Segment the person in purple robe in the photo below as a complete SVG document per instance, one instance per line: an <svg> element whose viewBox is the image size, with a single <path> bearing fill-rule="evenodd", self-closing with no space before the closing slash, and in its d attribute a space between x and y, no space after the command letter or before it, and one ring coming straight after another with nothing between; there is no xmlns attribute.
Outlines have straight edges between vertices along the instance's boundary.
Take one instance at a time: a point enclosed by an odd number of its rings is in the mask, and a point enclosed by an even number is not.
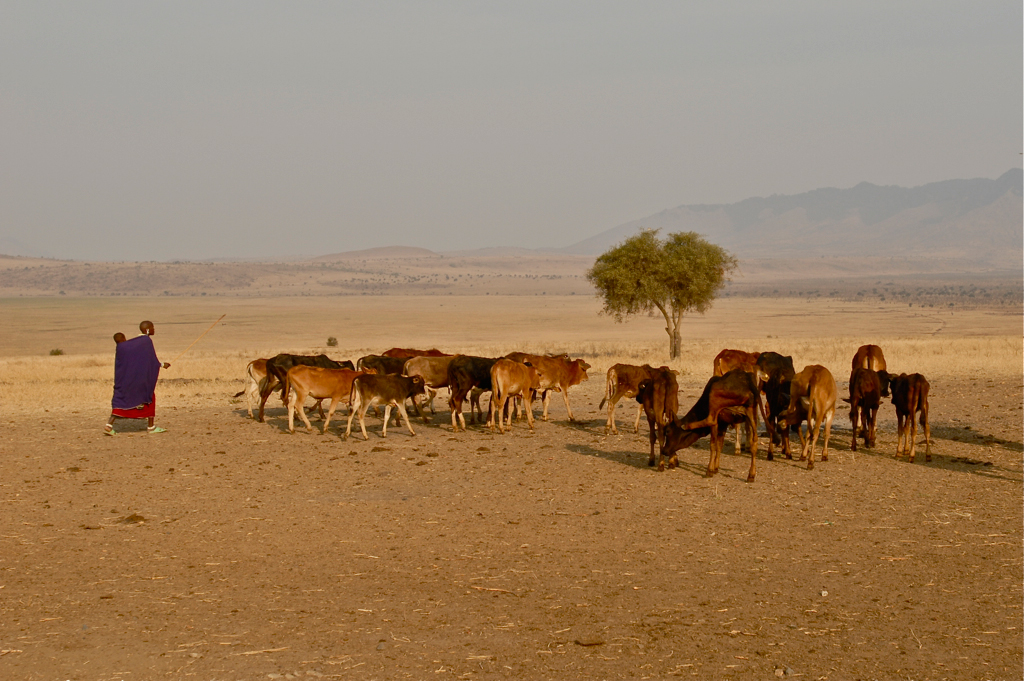
<svg viewBox="0 0 1024 681"><path fill-rule="evenodd" d="M103 431L108 435L115 435L114 425L116 418L148 419L147 432L152 434L166 432L164 428L155 426L155 389L161 368L170 368L170 363L161 363L156 354L154 345L151 337L155 334L155 327L151 321L143 321L140 326L141 335L131 339L124 339L123 334L116 334L115 373L111 415Z"/></svg>

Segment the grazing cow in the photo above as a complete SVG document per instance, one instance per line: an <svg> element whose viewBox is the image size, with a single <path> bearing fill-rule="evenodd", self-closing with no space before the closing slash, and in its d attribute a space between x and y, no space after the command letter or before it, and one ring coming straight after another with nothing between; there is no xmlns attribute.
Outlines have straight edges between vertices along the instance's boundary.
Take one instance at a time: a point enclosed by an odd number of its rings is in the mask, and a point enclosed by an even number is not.
<svg viewBox="0 0 1024 681"><path fill-rule="evenodd" d="M505 433L503 415L507 401L511 396L520 395L526 404L526 416L530 431L534 432L534 421L532 413L532 404L535 393L542 385L543 380L537 369L530 364L503 358L496 361L492 366L490 372L493 391L489 406L488 425L493 432L495 417L497 418L499 432Z"/></svg>
<svg viewBox="0 0 1024 681"><path fill-rule="evenodd" d="M850 416L853 432L851 446L852 451L857 451L857 437L859 432L863 437L865 448L873 448L876 440L876 428L877 414L882 396L888 396L889 376L885 371L874 371L864 368L855 368L851 374L849 382L850 397L842 399L850 405Z"/></svg>
<svg viewBox="0 0 1024 681"><path fill-rule="evenodd" d="M710 435L710 457L705 476L710 478L719 471L725 431L731 425L745 424L751 451L751 462L747 480L752 483L756 478L757 430L758 412L763 410L757 383L757 375L741 369L734 369L722 376L710 378L701 395L685 416L668 424L665 429L665 439L661 452L662 460L668 455L670 467L676 464L678 450L688 447L704 436Z"/></svg>
<svg viewBox="0 0 1024 681"><path fill-rule="evenodd" d="M780 424L787 426L798 426L805 418L807 422L807 437L800 431L802 450L800 460L808 459L808 469L814 469L814 447L823 421L826 423L821 461L827 461L828 445L837 396L837 386L831 373L822 365L809 365L793 378L790 388L790 406L779 418ZM788 447L785 447L787 458L792 458L788 451ZM788 444L788 436L784 441L784 445Z"/></svg>
<svg viewBox="0 0 1024 681"><path fill-rule="evenodd" d="M913 464L915 456L916 434L915 414L920 411L920 424L924 429L926 446L925 461L930 463L930 428L928 420L928 399L930 384L921 374L901 374L891 380L892 402L896 408L898 423L898 440L895 458L899 458L901 452L906 451L909 456L909 462Z"/></svg>
<svg viewBox="0 0 1024 681"><path fill-rule="evenodd" d="M451 412L453 432L458 432L460 422L462 427L465 431L465 421L462 411L462 405L468 395L474 390L474 397L471 401L471 419L476 422L473 410L475 401L478 411L479 407L478 401L480 393L492 391L491 376L490 371L497 359L462 355L458 355L452 358L448 366L448 384L450 392L449 405Z"/></svg>
<svg viewBox="0 0 1024 681"><path fill-rule="evenodd" d="M664 444L664 427L675 419L678 408L678 385L675 372L667 369L656 369L652 377L642 380L638 387L638 392L635 399L641 404L648 420L650 431L650 453L648 465L654 467L656 454L655 446ZM665 467L664 458L659 461L658 470L663 471Z"/></svg>
<svg viewBox="0 0 1024 681"><path fill-rule="evenodd" d="M437 349L423 350L399 348L392 348L380 354L381 356L388 357L409 359L415 357L451 357L452 355L444 353Z"/></svg>
<svg viewBox="0 0 1024 681"><path fill-rule="evenodd" d="M379 375L394 374L401 374L405 363L409 358L391 357L380 355L367 355L358 359L355 368L359 370L364 370L370 368L374 369Z"/></svg>
<svg viewBox="0 0 1024 681"><path fill-rule="evenodd" d="M506 358L519 362L528 362L535 367L541 378L540 388L543 392L543 420L547 422L550 397L552 391L561 393L566 407L569 420L575 421L568 399L568 389L589 379L587 372L591 365L581 359L571 360L566 354L555 356L532 355L518 352L507 354Z"/></svg>
<svg viewBox="0 0 1024 681"><path fill-rule="evenodd" d="M258 422L264 422L264 414L265 404L269 396L278 385L282 384L282 401L287 405L288 395L284 384L288 369L299 365L338 369L344 368L354 369L352 362L347 360L340 362L332 360L325 355L309 356L281 353L266 361L266 382L263 386L260 393L260 404L258 414Z"/></svg>
<svg viewBox="0 0 1024 681"><path fill-rule="evenodd" d="M432 414L436 413L434 409L433 402L438 390L443 387L448 387L448 366L453 356L434 357L430 356L417 356L407 360L403 368L402 375L409 376L419 376L423 378L426 389L426 401L429 405ZM425 412L422 408L424 423L428 422Z"/></svg>
<svg viewBox="0 0 1024 681"><path fill-rule="evenodd" d="M757 360L757 366L767 377L762 383L761 388L764 398L764 416L768 439L768 449L767 460L773 460L773 446L780 443L782 438L788 439L788 431L779 432L778 421L779 415L788 408L790 400L789 388L790 382L795 375L792 357L769 351L760 353Z"/></svg>
<svg viewBox="0 0 1024 681"><path fill-rule="evenodd" d="M656 369L648 365L639 366L626 364L615 364L607 370L607 381L606 394L599 405L599 410L608 402L608 418L605 429L605 433L618 434L614 416L614 411L617 404L622 397L631 398L637 397L640 382L654 377L657 371L670 371L666 365ZM643 405L639 404L633 432L638 433L640 418L643 412Z"/></svg>
<svg viewBox="0 0 1024 681"><path fill-rule="evenodd" d="M370 405L381 404L385 405L385 413L382 434L385 438L392 407L397 408L412 435L416 435L413 428L405 407L405 400L413 397L413 404L416 409L415 395L424 393L424 383L421 377L409 377L394 375L363 375L355 378L352 383L350 402L351 410L348 419L345 435L345 440L350 436L353 417L358 413L360 427L365 440L369 440L365 427L365 414Z"/></svg>
<svg viewBox="0 0 1024 681"><path fill-rule="evenodd" d="M857 351L852 361L851 371L860 368L869 369L875 371L883 371L887 369L882 349L876 345L862 345Z"/></svg>
<svg viewBox="0 0 1024 681"><path fill-rule="evenodd" d="M364 373L348 369L329 369L299 365L290 369L286 375L287 386L291 389L288 405L289 432L294 433L294 415L297 405L302 405L307 396L311 396L319 400L330 399L331 403L323 425L323 434L327 433L329 423L340 401L350 403L353 380L357 377L373 373L372 369ZM299 414L308 431L312 432L312 427L304 411L299 407Z"/></svg>

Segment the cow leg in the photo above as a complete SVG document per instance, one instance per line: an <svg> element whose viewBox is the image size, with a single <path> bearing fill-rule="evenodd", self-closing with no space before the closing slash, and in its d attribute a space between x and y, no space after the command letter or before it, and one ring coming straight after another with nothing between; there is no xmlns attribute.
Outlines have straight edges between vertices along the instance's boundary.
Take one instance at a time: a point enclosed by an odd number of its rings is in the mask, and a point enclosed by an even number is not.
<svg viewBox="0 0 1024 681"><path fill-rule="evenodd" d="M876 438L877 416L878 407L870 407L868 415L868 437L865 446L870 449L874 449Z"/></svg>
<svg viewBox="0 0 1024 681"><path fill-rule="evenodd" d="M415 436L415 432L412 426L411 420L408 416L405 405L403 400L395 405L397 409L401 414L409 431L411 436Z"/></svg>
<svg viewBox="0 0 1024 681"><path fill-rule="evenodd" d="M276 378L272 379L268 374L267 380L260 394L260 401L257 420L262 423L265 422L264 417L265 406L266 402L276 385Z"/></svg>
<svg viewBox="0 0 1024 681"><path fill-rule="evenodd" d="M328 412L324 421L323 428L323 434L327 434L328 430L329 423L335 412L337 406L341 399L337 397L332 397Z"/></svg>
<svg viewBox="0 0 1024 681"><path fill-rule="evenodd" d="M614 411L618 400L613 397L607 399L608 405L608 417L606 422L605 433L606 435L610 433L614 434L618 434L615 422ZM637 429L638 431L639 415L638 413L637 420Z"/></svg>
<svg viewBox="0 0 1024 681"><path fill-rule="evenodd" d="M523 401L526 407L526 416L528 425L531 433L535 432L534 429L534 420L532 412L532 404L535 393L527 387L523 394Z"/></svg>
<svg viewBox="0 0 1024 681"><path fill-rule="evenodd" d="M719 446L718 436L717 417L711 426L710 445L710 453L709 462L705 477L712 477L717 473L719 465L718 456L720 451Z"/></svg>
<svg viewBox="0 0 1024 681"><path fill-rule="evenodd" d="M344 437L347 440L351 433L352 422L357 413L362 407L362 402L360 394L356 392L350 404L350 411L348 416L347 425Z"/></svg>
<svg viewBox="0 0 1024 681"><path fill-rule="evenodd" d="M385 404L384 409L385 416L384 417L382 432L382 438L386 438L386 433L387 427L389 423L392 409L392 403L388 402L390 403Z"/></svg>
<svg viewBox="0 0 1024 681"><path fill-rule="evenodd" d="M302 395L293 385L289 401L289 415L290 419L289 424L291 428L291 415L297 410L307 429L307 432L312 432L312 427L303 407L307 393Z"/></svg>
<svg viewBox="0 0 1024 681"><path fill-rule="evenodd" d="M904 422L905 418L903 414L897 411L897 445L894 458L898 459L903 451L903 447L905 426Z"/></svg>
<svg viewBox="0 0 1024 681"><path fill-rule="evenodd" d="M825 424L823 448L822 452L821 461L828 461L828 449L832 423L835 412L834 407L825 417ZM866 427L866 420L865 422L865 429Z"/></svg>
<svg viewBox="0 0 1024 681"><path fill-rule="evenodd" d="M637 434L639 433L639 426L640 420L643 410L643 406L640 404L638 404L638 409L634 429L634 433Z"/></svg>
<svg viewBox="0 0 1024 681"><path fill-rule="evenodd" d="M294 422L295 402L294 395L292 401L289 402L287 406L288 420L288 429L290 433L294 433ZM301 417L305 418L304 413Z"/></svg>
<svg viewBox="0 0 1024 681"><path fill-rule="evenodd" d="M542 420L547 421L549 420L548 412L550 400L551 390L543 390L542 393L542 401L543 409Z"/></svg>
<svg viewBox="0 0 1024 681"><path fill-rule="evenodd" d="M649 435L650 443L650 453L648 466L652 468L655 464L655 445L657 441L656 430L655 432L656 425L655 418L648 417L650 431Z"/></svg>
<svg viewBox="0 0 1024 681"><path fill-rule="evenodd" d="M923 401L923 407L921 412L920 423L924 431L925 436L926 454L926 462L931 462L930 447L930 428L928 420L928 402L926 396Z"/></svg>
<svg viewBox="0 0 1024 681"><path fill-rule="evenodd" d="M814 463L814 448L820 433L823 419L821 414L815 413L813 417L809 415L808 424L808 440L809 444L808 457L808 470L813 469ZM814 423L813 434L811 432L811 423L812 419ZM826 460L826 454L823 454L822 461Z"/></svg>
<svg viewBox="0 0 1024 681"><path fill-rule="evenodd" d="M859 416L858 412L860 407L856 401L851 403L849 416L852 424L852 428L853 432L851 446L851 451L857 451L858 424ZM868 445L865 441L865 447Z"/></svg>
<svg viewBox="0 0 1024 681"><path fill-rule="evenodd" d="M567 389L562 391L562 395L566 408L568 416L569 421L576 421L572 413L570 405L568 398Z"/></svg>
<svg viewBox="0 0 1024 681"><path fill-rule="evenodd" d="M757 438L757 432L756 413L748 409L746 426L748 439L750 444L751 458L751 465L748 474L748 482L754 482L756 477L756 458L758 445Z"/></svg>

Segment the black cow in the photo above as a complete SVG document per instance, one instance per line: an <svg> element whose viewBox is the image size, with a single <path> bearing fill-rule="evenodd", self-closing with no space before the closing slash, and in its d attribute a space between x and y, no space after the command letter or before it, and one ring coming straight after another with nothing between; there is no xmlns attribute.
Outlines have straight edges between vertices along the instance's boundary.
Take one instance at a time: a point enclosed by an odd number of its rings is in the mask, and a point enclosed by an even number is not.
<svg viewBox="0 0 1024 681"><path fill-rule="evenodd" d="M666 368L652 370L652 376L639 382L636 399L642 406L649 423L650 453L648 465L653 467L655 463L656 442L660 447L664 442L666 425L675 420L678 409L678 385L675 372ZM665 458L663 453L658 463L658 470L662 472L665 468ZM673 457L669 466L674 468L677 462Z"/></svg>
<svg viewBox="0 0 1024 681"><path fill-rule="evenodd" d="M491 369L498 359L473 356L457 355L448 363L448 384L450 392L449 404L451 413L453 432L459 430L459 422L465 431L465 421L462 411L462 405L470 391L475 389L477 393L471 403L471 417L474 423L476 419L473 415L473 403L474 401L482 419L482 412L479 408L479 393L492 391L491 374Z"/></svg>
<svg viewBox="0 0 1024 681"><path fill-rule="evenodd" d="M325 355L309 356L280 353L266 362L266 382L260 393L260 402L258 416L259 422L264 422L264 414L265 404L271 393L277 388L278 384L282 385L282 400L286 405L288 399L286 379L288 370L295 366L312 366L333 369L355 369L353 363L348 360L338 362L331 359Z"/></svg>
<svg viewBox="0 0 1024 681"><path fill-rule="evenodd" d="M378 375L397 374L402 374L404 365L408 358L394 357L379 355L368 355L359 358L356 364L356 368L360 370L372 369L376 371Z"/></svg>
<svg viewBox="0 0 1024 681"><path fill-rule="evenodd" d="M757 367L769 377L761 384L761 389L765 397L765 424L768 437L768 449L767 460L773 460L773 445L781 443L783 438L789 438L788 431L779 432L778 423L779 415L788 408L790 401L790 382L795 375L795 370L791 356L784 356L775 352L761 352L757 360Z"/></svg>

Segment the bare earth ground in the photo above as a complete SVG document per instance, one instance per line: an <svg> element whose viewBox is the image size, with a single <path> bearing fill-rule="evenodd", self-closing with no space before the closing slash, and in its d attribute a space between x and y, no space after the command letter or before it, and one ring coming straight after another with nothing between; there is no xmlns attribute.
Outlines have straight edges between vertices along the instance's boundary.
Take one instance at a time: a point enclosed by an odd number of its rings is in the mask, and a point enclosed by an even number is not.
<svg viewBox="0 0 1024 681"><path fill-rule="evenodd" d="M646 424L632 434L633 404L618 408L620 436L605 436L601 401L606 367L621 359L597 347L590 380L569 393L580 423L570 423L556 395L550 421L497 436L478 426L453 436L442 399L433 425L395 428L382 440L379 420L368 417L369 440L338 438L343 414L328 435L286 432L286 415L275 397L265 425L247 419L243 403L228 399L241 381L208 377L215 364L181 361L158 386L159 421L169 432L150 437L128 423L114 439L100 434L110 388L77 379L51 389L89 398L69 408L65 397L6 405L0 457L0 679L514 678L519 679L723 678L890 679L1020 679L1022 674L1022 400L1019 316L915 317L905 308L866 308L783 302L752 322L732 299L692 326L708 369L716 346L786 348L807 336L846 332L851 322L902 316L877 334L901 349L904 368L913 358L913 338L960 340L974 333L1015 337L1008 371L956 371L962 358L927 359L952 366L932 378L933 462L894 460L895 416L886 403L875 450L850 452L847 408L837 410L829 461L808 472L801 462L758 458L757 482L745 482L749 458L726 451L720 476L706 480L707 441L683 454L681 469L660 474L647 468ZM33 305L4 307L30 338L0 337L8 376L56 338L80 339L82 352L112 354L111 332L130 328L147 304L157 320L160 355L174 354L205 328L213 303L135 301L127 308L91 308L77 317L70 302L50 311L64 335ZM423 301L384 299L376 328L354 336L379 350L417 336L452 350L502 343L502 327L466 331L426 315L399 322ZM208 340L240 377L246 348L298 348L340 328L341 309L302 328L275 324L275 313L231 308L248 321ZM586 348L602 326L624 346L643 333L660 350L666 338L655 320L620 327L569 298L547 302L564 317L503 333L548 347L561 329L573 348ZM517 319L523 302L504 298L467 304L483 320ZM697 368L681 376L683 410L693 403L707 376ZM269 302L268 309L301 324L304 303ZM839 336L835 356L851 356L859 341ZM828 363L844 391L848 359ZM346 358L363 346L336 331ZM196 318L181 331L170 324L178 313ZM806 349L797 367L815 359Z"/></svg>

